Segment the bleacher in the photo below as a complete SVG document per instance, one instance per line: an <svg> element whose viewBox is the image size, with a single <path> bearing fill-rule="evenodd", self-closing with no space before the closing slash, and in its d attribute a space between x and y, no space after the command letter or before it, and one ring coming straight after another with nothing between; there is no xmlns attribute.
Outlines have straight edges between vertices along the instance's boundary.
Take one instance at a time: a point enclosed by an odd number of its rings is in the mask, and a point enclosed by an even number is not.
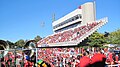
<svg viewBox="0 0 120 67"><path fill-rule="evenodd" d="M93 22L85 25L83 26L82 26L72 29L62 32L54 34L43 39L39 41L38 40L38 44L37 42L38 46L45 44L49 45L50 46L63 46L76 45L90 35L102 26L107 22L107 18L103 18L103 19L96 21Z"/></svg>

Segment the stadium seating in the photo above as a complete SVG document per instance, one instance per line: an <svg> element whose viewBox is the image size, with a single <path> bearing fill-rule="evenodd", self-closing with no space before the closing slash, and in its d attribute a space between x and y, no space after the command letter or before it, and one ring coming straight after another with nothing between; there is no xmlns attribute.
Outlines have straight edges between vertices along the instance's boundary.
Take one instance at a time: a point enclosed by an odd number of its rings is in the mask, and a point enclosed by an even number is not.
<svg viewBox="0 0 120 67"><path fill-rule="evenodd" d="M54 34L43 39L38 42L38 44L47 44L54 43L63 42L74 41L80 38L81 36L89 31L97 25L99 24L96 22L92 22L94 23L83 25L85 26L82 26L69 30L62 32Z"/></svg>

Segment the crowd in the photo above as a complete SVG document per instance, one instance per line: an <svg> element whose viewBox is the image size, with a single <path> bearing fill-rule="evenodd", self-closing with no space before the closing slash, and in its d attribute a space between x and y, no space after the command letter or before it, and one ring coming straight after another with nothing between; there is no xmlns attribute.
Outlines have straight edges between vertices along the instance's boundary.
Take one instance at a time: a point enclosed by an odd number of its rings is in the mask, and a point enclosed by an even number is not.
<svg viewBox="0 0 120 67"><path fill-rule="evenodd" d="M45 66L54 67L106 67L104 66L109 67L111 66L109 65L114 65L112 66L111 67L115 67L116 64L119 64L119 65L116 66L119 66L120 66L120 58L120 52L116 52L116 51L120 51L120 49L118 48L110 49L106 48L102 49L98 48L89 48L85 49L83 48L79 48L75 47L77 48L38 48L37 55L37 57L35 52L31 57L26 55L22 52L16 53L16 58L15 55L13 52L9 52L8 56L4 57L4 62L3 60L2 62L3 59L1 59L1 63L0 62L1 67L16 67L14 66L21 67L35 67L36 65L36 64L41 67L47 67ZM37 63L36 60L36 56L37 58ZM16 59L16 63L15 61Z"/></svg>
<svg viewBox="0 0 120 67"><path fill-rule="evenodd" d="M99 24L97 22L93 22L93 23L82 26L78 27L74 29L69 30L62 32L54 34L43 39L38 42L38 45L43 44L56 43L60 42L73 41L79 39L81 36L89 31L97 25Z"/></svg>
<svg viewBox="0 0 120 67"><path fill-rule="evenodd" d="M109 65L113 65L120 64L120 53L116 53L113 51L117 50L120 50L120 49L116 49L112 50L107 48L103 49L97 48L94 49L90 48L86 49L80 48L81 49L75 48L77 49L71 48L49 48L45 49L41 49L39 52L39 56L37 57L46 61L52 65L52 67L54 66L57 67L104 67Z"/></svg>

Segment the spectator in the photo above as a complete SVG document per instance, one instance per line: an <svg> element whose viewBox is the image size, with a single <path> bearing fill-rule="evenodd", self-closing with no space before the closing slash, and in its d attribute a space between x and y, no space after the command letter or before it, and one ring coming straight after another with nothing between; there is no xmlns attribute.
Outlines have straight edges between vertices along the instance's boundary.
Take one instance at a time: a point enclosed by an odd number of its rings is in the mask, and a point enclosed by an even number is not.
<svg viewBox="0 0 120 67"><path fill-rule="evenodd" d="M100 49L98 49L96 55L95 53L91 59L91 63L92 67L105 67L105 62L106 58L105 55L103 55L100 51Z"/></svg>
<svg viewBox="0 0 120 67"><path fill-rule="evenodd" d="M83 57L80 59L80 63L79 66L82 67L90 67L90 63L89 52L87 51L83 53Z"/></svg>

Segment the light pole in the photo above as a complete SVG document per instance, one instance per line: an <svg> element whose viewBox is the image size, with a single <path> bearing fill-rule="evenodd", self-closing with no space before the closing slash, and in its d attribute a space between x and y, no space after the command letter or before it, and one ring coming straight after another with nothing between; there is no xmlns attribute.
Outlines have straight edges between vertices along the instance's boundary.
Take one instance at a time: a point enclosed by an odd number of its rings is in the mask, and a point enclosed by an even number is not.
<svg viewBox="0 0 120 67"><path fill-rule="evenodd" d="M2 52L0 50L0 67L1 67L1 64L2 60L1 62L2 56Z"/></svg>
<svg viewBox="0 0 120 67"><path fill-rule="evenodd" d="M17 67L16 64L16 48L17 46L14 47L15 51L15 67Z"/></svg>

